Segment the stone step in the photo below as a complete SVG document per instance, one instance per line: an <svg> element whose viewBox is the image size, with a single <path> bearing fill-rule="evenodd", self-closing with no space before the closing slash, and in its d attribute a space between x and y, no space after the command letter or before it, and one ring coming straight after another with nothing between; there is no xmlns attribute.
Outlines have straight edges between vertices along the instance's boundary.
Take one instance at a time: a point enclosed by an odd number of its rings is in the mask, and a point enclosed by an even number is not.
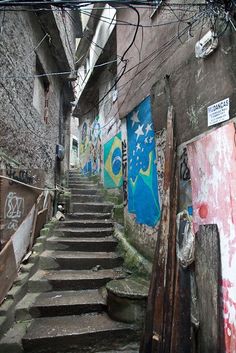
<svg viewBox="0 0 236 353"><path fill-rule="evenodd" d="M72 181L86 183L92 183L95 181L91 179L86 177L74 176L69 176L68 180L69 182Z"/></svg>
<svg viewBox="0 0 236 353"><path fill-rule="evenodd" d="M86 195L76 194L72 194L72 198L71 196L72 202L102 202L103 200L103 196L97 195Z"/></svg>
<svg viewBox="0 0 236 353"><path fill-rule="evenodd" d="M125 341L129 341L135 336L135 332L130 325L116 322L110 319L106 313L100 314L93 314L66 316L61 317L43 318L34 319L31 324L22 340L24 352L47 353L77 352L82 353L95 352L99 349L104 348L114 347L118 344Z"/></svg>
<svg viewBox="0 0 236 353"><path fill-rule="evenodd" d="M101 193L99 189L93 188L82 189L80 188L71 188L70 190L73 196L74 194L89 195L101 195Z"/></svg>
<svg viewBox="0 0 236 353"><path fill-rule="evenodd" d="M119 255L114 252L88 252L72 251L46 250L40 255L39 264L40 269L47 270L57 269L80 270L88 270L93 268L100 265L102 269L107 269L119 266L122 264L122 259Z"/></svg>
<svg viewBox="0 0 236 353"><path fill-rule="evenodd" d="M117 241L111 236L112 237L90 238L65 238L53 236L48 239L46 243L46 248L49 250L58 250L85 251L97 251L95 252L102 251L107 251L105 252L115 251L117 245Z"/></svg>
<svg viewBox="0 0 236 353"><path fill-rule="evenodd" d="M113 234L114 230L113 228L80 228L80 229L73 227L67 228L63 227L61 228L57 228L54 232L55 235L65 237L101 237L110 236Z"/></svg>
<svg viewBox="0 0 236 353"><path fill-rule="evenodd" d="M66 290L76 290L93 289L100 288L113 279L124 278L125 276L123 272L118 268L116 269L108 269L104 270L102 269L97 271L85 270L80 271L76 270L71 270L47 271L39 270L30 278L29 283L29 292L45 292L57 290L59 291Z"/></svg>
<svg viewBox="0 0 236 353"><path fill-rule="evenodd" d="M96 181L91 179L78 177L74 176L70 176L68 180L69 183L72 182L78 183L76 182L87 184L91 183L95 183L96 185Z"/></svg>
<svg viewBox="0 0 236 353"><path fill-rule="evenodd" d="M113 221L110 219L106 220L97 220L92 219L90 220L69 220L61 221L60 224L60 228L66 228L70 227L75 228L83 228L81 229L90 228L112 228L113 226Z"/></svg>
<svg viewBox="0 0 236 353"><path fill-rule="evenodd" d="M106 213L111 212L113 208L113 204L107 203L81 203L76 202L72 203L72 208L73 212L87 212L92 213L90 212L100 213L104 212Z"/></svg>
<svg viewBox="0 0 236 353"><path fill-rule="evenodd" d="M68 184L68 188L71 189L77 188L84 189L96 189L97 186L96 185L94 182L84 183L86 182L81 183L83 182L72 182Z"/></svg>
<svg viewBox="0 0 236 353"><path fill-rule="evenodd" d="M95 290L71 291L56 291L40 293L29 293L18 303L16 307L15 316L17 321L30 320L31 318L42 317L62 316L67 315L79 315L84 313L95 312L101 312L106 310L106 302L99 291L96 288Z"/></svg>
<svg viewBox="0 0 236 353"><path fill-rule="evenodd" d="M110 212L104 213L86 212L77 212L73 213L70 213L66 215L66 219L81 220L92 220L103 219L107 219L107 220L111 219L111 214Z"/></svg>

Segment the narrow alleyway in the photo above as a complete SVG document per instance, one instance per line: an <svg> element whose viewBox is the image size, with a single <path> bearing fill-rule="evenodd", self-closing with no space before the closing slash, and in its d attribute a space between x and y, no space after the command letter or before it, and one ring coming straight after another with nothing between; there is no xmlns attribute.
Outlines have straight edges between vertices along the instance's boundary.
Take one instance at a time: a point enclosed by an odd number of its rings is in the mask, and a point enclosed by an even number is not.
<svg viewBox="0 0 236 353"><path fill-rule="evenodd" d="M22 331L22 327L27 326L27 330L22 340L23 352L46 352L50 353L73 352L107 352L114 353L118 352L133 353L138 352L138 345L135 330L132 326L111 320L108 315L104 285L112 279L123 277L122 266L122 258L115 252L117 243L113 237L112 204L105 203L96 185L85 177L79 178L75 172L71 172L69 185L72 191L73 213L66 216L66 220L61 222L51 236L47 239L46 248L40 256L39 269L31 278L29 282L29 292L19 303L16 310L16 324L3 340L0 349L1 353L18 353L18 350L13 352L11 345L7 346L10 337L11 344Z"/></svg>

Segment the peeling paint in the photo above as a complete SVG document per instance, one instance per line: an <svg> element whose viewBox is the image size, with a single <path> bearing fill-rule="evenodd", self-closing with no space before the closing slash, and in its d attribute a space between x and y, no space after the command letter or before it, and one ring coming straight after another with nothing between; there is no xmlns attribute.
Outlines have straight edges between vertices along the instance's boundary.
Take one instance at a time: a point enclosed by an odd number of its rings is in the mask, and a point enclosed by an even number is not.
<svg viewBox="0 0 236 353"><path fill-rule="evenodd" d="M187 146L189 164L191 175L194 214L193 215L195 232L198 230L199 225L210 224L217 224L220 236L222 271L222 283L225 337L226 353L236 353L236 273L235 271L236 265L236 165L235 128L232 122L210 133Z"/></svg>

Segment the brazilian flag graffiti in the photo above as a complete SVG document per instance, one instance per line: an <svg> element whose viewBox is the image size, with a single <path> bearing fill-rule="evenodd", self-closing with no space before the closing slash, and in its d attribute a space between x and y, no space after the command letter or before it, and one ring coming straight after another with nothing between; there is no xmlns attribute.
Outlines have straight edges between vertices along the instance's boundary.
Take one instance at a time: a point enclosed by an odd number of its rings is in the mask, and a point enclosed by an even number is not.
<svg viewBox="0 0 236 353"><path fill-rule="evenodd" d="M149 226L155 226L160 218L160 208L158 192L158 183L157 172L155 162L156 158L155 145L155 135L153 127L151 111L151 101L150 97L148 97L138 105L127 117L128 154L128 211L136 215L136 223L145 224Z"/></svg>
<svg viewBox="0 0 236 353"><path fill-rule="evenodd" d="M105 144L104 145L104 186L107 188L117 188L121 186L123 182L122 173L122 149L121 136L121 132L118 133L118 134L111 139Z"/></svg>

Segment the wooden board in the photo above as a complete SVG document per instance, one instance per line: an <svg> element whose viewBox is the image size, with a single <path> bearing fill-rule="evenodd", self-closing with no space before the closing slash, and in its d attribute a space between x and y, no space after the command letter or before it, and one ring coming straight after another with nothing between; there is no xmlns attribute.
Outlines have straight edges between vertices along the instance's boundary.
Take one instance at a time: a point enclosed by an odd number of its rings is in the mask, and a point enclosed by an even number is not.
<svg viewBox="0 0 236 353"><path fill-rule="evenodd" d="M198 335L198 353L220 353L224 352L223 325L222 300L220 284L221 282L221 267L220 244L219 235L217 225L201 225L196 236L195 263L196 277L199 311L199 317L200 325Z"/></svg>
<svg viewBox="0 0 236 353"><path fill-rule="evenodd" d="M13 283L13 282L17 275L17 271L15 258L12 241L10 239L2 251L0 253L0 303L3 301L8 291L11 287Z"/></svg>
<svg viewBox="0 0 236 353"><path fill-rule="evenodd" d="M191 330L191 299L190 276L190 268L183 269L179 263L177 263L176 272L175 290L174 301L174 307L172 329L171 347L170 352L173 353L192 353ZM180 220L180 224L179 231L177 235L179 244L182 244L183 238L183 233L186 222L185 220Z"/></svg>
<svg viewBox="0 0 236 353"><path fill-rule="evenodd" d="M37 217L35 229L34 236L34 240L40 235L40 231L43 227L47 221L48 213L48 209L46 208L38 212L38 216Z"/></svg>
<svg viewBox="0 0 236 353"><path fill-rule="evenodd" d="M167 307L172 306L173 302L175 261L175 240L175 226L176 206L177 206L176 197L175 148L173 132L173 123L174 115L172 106L168 108L167 123L167 140L165 154L165 164L163 193L164 195L162 206L162 212L160 225L157 240L153 265L153 269L149 291L144 331L140 348L140 353L148 353L155 352L162 353L166 342L169 338L169 329L172 329L169 325L172 319L172 309Z"/></svg>

